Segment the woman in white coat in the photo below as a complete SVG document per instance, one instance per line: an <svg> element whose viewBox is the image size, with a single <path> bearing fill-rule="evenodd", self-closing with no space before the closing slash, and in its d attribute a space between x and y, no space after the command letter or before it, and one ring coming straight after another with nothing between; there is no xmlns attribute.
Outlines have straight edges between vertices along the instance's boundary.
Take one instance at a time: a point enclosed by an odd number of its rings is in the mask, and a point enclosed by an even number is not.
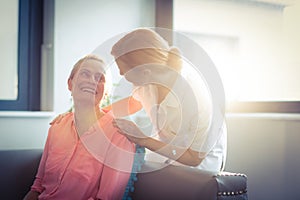
<svg viewBox="0 0 300 200"><path fill-rule="evenodd" d="M213 108L207 92L204 88L194 87L195 83L190 82L189 80L181 75L182 67L182 60L179 50L174 47L170 47L166 41L158 34L152 30L144 28L139 28L127 34L114 45L111 52L115 59L120 72L135 88L132 95L133 99L140 102L152 122L153 128L151 135L144 134L136 124L131 121L124 119L116 119L114 123L119 129L120 133L124 134L129 140L149 150L154 153L146 154L146 159L162 162L187 165L210 171L219 171L223 169L226 156L226 152L227 132L225 122L221 123L217 133L211 131L212 117L212 112ZM134 105L131 100L130 106Z"/></svg>

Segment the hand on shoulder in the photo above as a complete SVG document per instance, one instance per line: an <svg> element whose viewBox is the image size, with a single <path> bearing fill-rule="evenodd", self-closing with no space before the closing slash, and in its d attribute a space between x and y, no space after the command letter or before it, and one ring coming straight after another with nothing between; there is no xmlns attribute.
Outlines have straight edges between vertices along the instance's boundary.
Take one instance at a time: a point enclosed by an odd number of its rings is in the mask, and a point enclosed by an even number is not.
<svg viewBox="0 0 300 200"><path fill-rule="evenodd" d="M51 125L60 123L62 119L70 113L72 112L67 111L69 112L67 112L60 114L53 119L49 124Z"/></svg>

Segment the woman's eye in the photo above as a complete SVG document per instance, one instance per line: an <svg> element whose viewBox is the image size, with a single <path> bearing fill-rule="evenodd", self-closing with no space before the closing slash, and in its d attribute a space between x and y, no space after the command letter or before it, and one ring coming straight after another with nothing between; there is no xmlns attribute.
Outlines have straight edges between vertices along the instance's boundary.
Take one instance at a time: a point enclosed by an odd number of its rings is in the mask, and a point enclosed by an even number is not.
<svg viewBox="0 0 300 200"><path fill-rule="evenodd" d="M89 73L85 72L81 72L80 75L85 78L88 78L89 77Z"/></svg>

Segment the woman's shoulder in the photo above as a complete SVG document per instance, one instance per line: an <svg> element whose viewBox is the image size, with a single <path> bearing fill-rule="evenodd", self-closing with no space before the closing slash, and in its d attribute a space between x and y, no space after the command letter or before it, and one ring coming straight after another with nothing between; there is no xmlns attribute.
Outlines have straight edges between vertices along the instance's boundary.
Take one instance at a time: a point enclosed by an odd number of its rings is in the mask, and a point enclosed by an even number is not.
<svg viewBox="0 0 300 200"><path fill-rule="evenodd" d="M60 114L53 119L50 123L50 125L54 126L60 124L64 123L69 120L72 119L73 119L73 117L74 113L72 112L68 112Z"/></svg>
<svg viewBox="0 0 300 200"><path fill-rule="evenodd" d="M115 117L114 116L112 112L107 112L109 113L105 113L104 116L101 117L99 121L100 122L100 126L101 128L109 139L112 145L113 144L114 146L118 146L118 148L125 149L131 152L134 151L135 151L135 144L130 141L123 135L119 133L117 128L113 126L113 121Z"/></svg>

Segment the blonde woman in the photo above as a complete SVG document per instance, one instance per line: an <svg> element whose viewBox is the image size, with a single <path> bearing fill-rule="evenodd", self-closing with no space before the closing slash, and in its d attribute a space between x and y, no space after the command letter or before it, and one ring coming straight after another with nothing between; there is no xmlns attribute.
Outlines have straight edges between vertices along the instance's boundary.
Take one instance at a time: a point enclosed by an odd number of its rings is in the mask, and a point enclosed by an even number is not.
<svg viewBox="0 0 300 200"><path fill-rule="evenodd" d="M126 136L129 140L149 150L149 159L159 162L172 162L212 171L220 171L224 166L226 151L226 127L224 122L217 133L209 133L212 108L208 98L201 89L195 90L189 82L181 75L182 61L179 50L174 47L170 47L166 41L157 33L151 29L143 28L139 28L127 34L118 41L112 48L111 53L114 57L120 72L135 87L132 97L129 98L131 102L135 100L140 102L150 118L154 128L151 136L144 134L133 122L123 119L116 119L114 123L121 133ZM118 102L115 107L122 107ZM211 134L215 134L218 137L211 137ZM130 102L129 107L135 104ZM209 148L207 144L213 144Z"/></svg>

